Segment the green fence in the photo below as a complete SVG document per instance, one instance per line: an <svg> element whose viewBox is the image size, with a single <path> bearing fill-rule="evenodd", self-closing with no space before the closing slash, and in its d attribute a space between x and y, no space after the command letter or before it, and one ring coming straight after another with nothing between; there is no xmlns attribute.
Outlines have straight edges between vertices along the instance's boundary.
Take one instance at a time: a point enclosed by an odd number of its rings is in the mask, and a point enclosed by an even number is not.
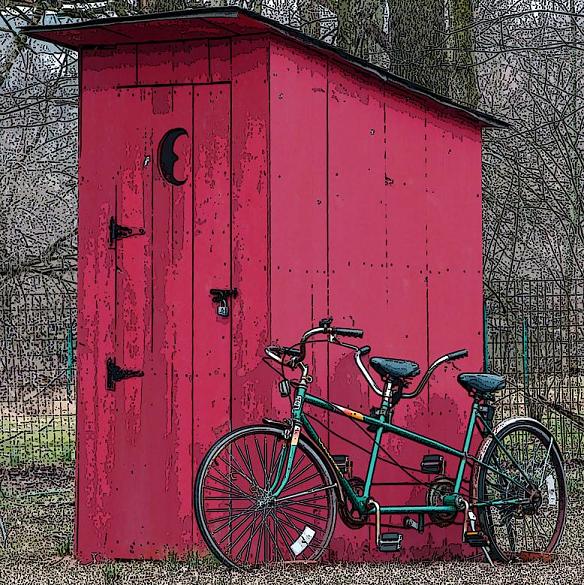
<svg viewBox="0 0 584 585"><path fill-rule="evenodd" d="M549 280L490 282L485 290L485 366L487 370L501 373L507 377L507 388L499 400L499 417L529 415L541 420L552 429L569 461L583 460L584 396L584 281L574 281L567 284ZM74 457L76 303L74 290L52 289L42 286L23 288L14 286L0 291L0 466L34 462L68 461Z"/></svg>
<svg viewBox="0 0 584 585"><path fill-rule="evenodd" d="M485 362L487 370L503 374L507 380L507 387L498 403L500 417L527 415L539 419L553 431L568 461L577 462L583 459L584 399L584 281L559 282L548 279L490 283L486 288L485 303Z"/></svg>
<svg viewBox="0 0 584 585"><path fill-rule="evenodd" d="M18 465L22 463L68 461L74 459L75 408L75 350L76 310L75 291L52 289L40 286L33 292L12 286L0 291L0 465Z"/></svg>

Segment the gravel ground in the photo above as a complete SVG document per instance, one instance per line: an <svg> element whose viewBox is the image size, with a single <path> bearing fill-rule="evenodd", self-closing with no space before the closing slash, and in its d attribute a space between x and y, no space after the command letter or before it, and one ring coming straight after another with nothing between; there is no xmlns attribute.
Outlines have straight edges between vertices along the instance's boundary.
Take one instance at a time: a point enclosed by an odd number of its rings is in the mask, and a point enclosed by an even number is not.
<svg viewBox="0 0 584 585"><path fill-rule="evenodd" d="M572 485L570 508L564 541L552 563L528 563L497 566L493 568L482 562L442 562L405 564L395 561L382 564L338 565L317 565L260 571L249 574L230 572L209 559L194 559L188 562L168 560L161 562L121 562L92 565L80 565L70 555L73 520L73 474L71 468L38 467L34 469L0 472L0 509L9 531L8 545L0 549L0 584L13 585L27 584L36 585L84 584L91 585L156 584L222 584L295 585L300 581L305 585L322 585L348 583L370 584L387 583L493 584L580 583L584 582L584 554L581 535L584 529L584 493L579 493L578 485ZM40 490L54 492L41 494Z"/></svg>

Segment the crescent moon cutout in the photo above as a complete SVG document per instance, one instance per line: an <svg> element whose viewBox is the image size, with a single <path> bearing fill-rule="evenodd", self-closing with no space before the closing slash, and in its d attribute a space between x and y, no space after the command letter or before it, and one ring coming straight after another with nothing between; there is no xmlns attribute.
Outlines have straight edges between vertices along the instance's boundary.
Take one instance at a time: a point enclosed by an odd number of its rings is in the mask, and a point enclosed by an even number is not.
<svg viewBox="0 0 584 585"><path fill-rule="evenodd" d="M188 132L183 128L175 128L166 132L159 144L158 153L158 160L160 172L166 181L174 185L179 186L185 183L186 179L181 180L174 176L174 167L179 158L174 151L174 146L177 139L181 136L186 135L188 136Z"/></svg>

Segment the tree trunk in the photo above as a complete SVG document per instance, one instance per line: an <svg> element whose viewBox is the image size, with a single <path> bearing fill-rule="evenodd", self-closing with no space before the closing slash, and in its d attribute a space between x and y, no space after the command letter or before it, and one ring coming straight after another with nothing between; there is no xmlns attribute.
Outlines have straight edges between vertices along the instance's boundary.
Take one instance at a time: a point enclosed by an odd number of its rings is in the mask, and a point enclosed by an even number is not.
<svg viewBox="0 0 584 585"><path fill-rule="evenodd" d="M449 43L451 48L450 71L450 96L457 101L465 103L473 107L477 107L479 103L479 92L474 55L474 38L472 26L473 19L472 0L450 0L449 9L449 21L448 25L450 34Z"/></svg>
<svg viewBox="0 0 584 585"><path fill-rule="evenodd" d="M394 0L389 3L389 25L391 41L390 61L392 71L401 76L414 82L429 88L442 95L449 95L449 78L446 59L444 52L444 38L446 27L443 0L418 0L414 3L409 0Z"/></svg>
<svg viewBox="0 0 584 585"><path fill-rule="evenodd" d="M320 16L320 10L318 4L312 0L298 0L297 8L298 10L298 15L300 19L300 30L304 33L316 38L320 38L320 24L319 20Z"/></svg>

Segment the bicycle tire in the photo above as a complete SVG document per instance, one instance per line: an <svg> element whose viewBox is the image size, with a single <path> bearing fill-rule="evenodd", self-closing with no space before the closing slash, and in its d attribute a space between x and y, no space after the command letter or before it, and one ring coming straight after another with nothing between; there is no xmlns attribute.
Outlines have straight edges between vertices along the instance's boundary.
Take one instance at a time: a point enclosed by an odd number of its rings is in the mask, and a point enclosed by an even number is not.
<svg viewBox="0 0 584 585"><path fill-rule="evenodd" d="M249 569L255 567L295 561L317 561L328 547L335 527L337 508L336 482L318 452L307 442L301 438L298 444L292 473L285 489L270 507L266 487L274 475L273 469L267 469L268 457L272 458L270 468L274 467L273 457L277 449L285 458L290 441L285 436L285 429L268 425L255 425L237 429L224 436L212 446L201 463L195 482L194 499L195 516L203 539L213 554L226 566L235 569ZM298 496L289 491L299 489L303 482L305 489L316 489L312 494Z"/></svg>
<svg viewBox="0 0 584 585"><path fill-rule="evenodd" d="M513 497L527 499L531 502L520 505L509 504L478 507L478 517L481 528L489 540L489 548L493 559L506 562L527 557L535 553L552 553L560 542L564 529L567 505L567 493L565 473L561 453L553 436L542 424L533 419L523 417L502 421L483 442L477 455L478 462L475 466L474 488L478 503ZM534 523L539 520L545 520L545 531ZM513 478L513 482L503 476L501 471ZM526 455L530 462L519 462ZM503 444L504 448L494 439L493 434ZM514 464L504 450L516 460ZM518 465L523 469L524 477L518 469Z"/></svg>

